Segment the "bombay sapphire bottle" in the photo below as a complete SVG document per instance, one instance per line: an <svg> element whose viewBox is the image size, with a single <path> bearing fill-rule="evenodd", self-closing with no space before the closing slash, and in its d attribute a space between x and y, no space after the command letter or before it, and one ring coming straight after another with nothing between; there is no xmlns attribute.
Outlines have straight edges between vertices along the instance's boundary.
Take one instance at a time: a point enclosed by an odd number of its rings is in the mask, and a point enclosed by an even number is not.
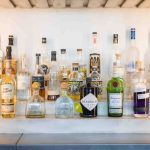
<svg viewBox="0 0 150 150"><path fill-rule="evenodd" d="M67 91L63 89L61 92L61 96L56 100L55 109L55 114L56 118L70 118L74 116L74 104L72 100L72 99L67 96Z"/></svg>

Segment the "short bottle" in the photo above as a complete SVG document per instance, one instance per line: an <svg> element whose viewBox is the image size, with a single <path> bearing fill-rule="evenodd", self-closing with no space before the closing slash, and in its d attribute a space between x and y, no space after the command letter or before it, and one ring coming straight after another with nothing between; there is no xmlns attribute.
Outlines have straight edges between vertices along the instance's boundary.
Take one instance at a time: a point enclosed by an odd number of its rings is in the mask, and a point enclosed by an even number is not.
<svg viewBox="0 0 150 150"><path fill-rule="evenodd" d="M40 84L38 82L34 82L32 85L33 95L32 97L28 99L26 106L26 114L25 114L27 118L44 118L45 116L45 111L46 113L45 108L45 100L40 96L39 95Z"/></svg>
<svg viewBox="0 0 150 150"><path fill-rule="evenodd" d="M13 67L12 69L11 65L11 61L9 60L5 60L5 75L3 75L1 85L1 113L3 118L14 118L16 113L16 83L15 79L12 74Z"/></svg>
<svg viewBox="0 0 150 150"><path fill-rule="evenodd" d="M123 81L120 77L118 71L118 69L114 69L113 71L113 75L112 79L108 81L107 86L107 95L108 111L108 116L111 117L122 117L123 115L123 96L124 88Z"/></svg>
<svg viewBox="0 0 150 150"><path fill-rule="evenodd" d="M30 91L31 81L31 77L29 72L27 68L27 64L26 57L24 54L21 61L21 70L18 72L17 77L17 100L21 100L25 101L23 100L28 100L30 96Z"/></svg>
<svg viewBox="0 0 150 150"><path fill-rule="evenodd" d="M97 98L98 96L99 88L95 86L92 86L91 83L92 79L89 77L87 78L86 79L86 85L82 86L80 89L80 102L82 109L83 112L81 113L80 114L81 117L88 117L86 118L96 117L97 115L98 102Z"/></svg>
<svg viewBox="0 0 150 150"><path fill-rule="evenodd" d="M73 101L69 96L68 98L67 92L64 88L63 90L62 88L61 95L56 101L55 106L55 114L56 118L72 118L74 115L74 105Z"/></svg>

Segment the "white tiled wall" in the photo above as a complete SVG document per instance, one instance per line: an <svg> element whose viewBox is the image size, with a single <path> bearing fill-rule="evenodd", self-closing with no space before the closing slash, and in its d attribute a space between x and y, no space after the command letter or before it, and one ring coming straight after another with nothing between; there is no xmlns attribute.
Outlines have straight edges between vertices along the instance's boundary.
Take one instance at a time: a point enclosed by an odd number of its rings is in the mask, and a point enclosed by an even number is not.
<svg viewBox="0 0 150 150"><path fill-rule="evenodd" d="M128 47L129 43L129 35L128 30L132 27L136 27L137 31L137 45L140 49L142 51L150 50L150 14L150 10L146 9L95 9L71 9L65 8L67 9L0 9L0 34L2 41L2 47L4 51L7 44L7 38L9 34L13 34L15 36L16 40L15 44L16 54L19 57L22 52L27 52L31 65L30 70L33 71L34 65L34 53L40 49L40 42L42 36L46 36L48 40L48 51L55 50L59 51L60 48L66 48L70 56L70 63L75 57L75 53L77 48L83 48L84 52L85 58L87 58L87 53L90 48L90 36L92 31L97 31L99 34L99 39L98 48L102 56L102 68L103 78L107 79L109 71L109 66L111 58L112 48L112 33L118 33L119 37L120 49L124 50Z"/></svg>

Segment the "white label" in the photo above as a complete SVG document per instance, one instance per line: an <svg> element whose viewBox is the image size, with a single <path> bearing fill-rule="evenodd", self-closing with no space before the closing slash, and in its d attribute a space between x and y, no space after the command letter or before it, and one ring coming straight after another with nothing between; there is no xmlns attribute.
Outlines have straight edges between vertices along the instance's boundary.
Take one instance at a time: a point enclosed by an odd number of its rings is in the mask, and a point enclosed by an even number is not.
<svg viewBox="0 0 150 150"><path fill-rule="evenodd" d="M17 80L17 89L20 90L25 90L29 88L30 86L30 77L26 75L18 75Z"/></svg>
<svg viewBox="0 0 150 150"><path fill-rule="evenodd" d="M28 104L28 111L31 112L37 112L38 110L38 113L41 109L41 105L38 103L32 103Z"/></svg>
<svg viewBox="0 0 150 150"><path fill-rule="evenodd" d="M110 105L109 103L110 108L118 108L122 107L122 93L109 93L109 99L110 103L109 101Z"/></svg>
<svg viewBox="0 0 150 150"><path fill-rule="evenodd" d="M137 84L134 89L134 92L145 92L146 90L146 86L143 84Z"/></svg>
<svg viewBox="0 0 150 150"><path fill-rule="evenodd" d="M127 72L128 72L132 73L137 71L136 68L136 62L134 61L130 61L127 66Z"/></svg>
<svg viewBox="0 0 150 150"><path fill-rule="evenodd" d="M12 84L5 84L1 86L2 95L2 99L13 99L14 93L14 88Z"/></svg>
<svg viewBox="0 0 150 150"><path fill-rule="evenodd" d="M94 109L98 103L98 101L96 97L91 93L90 93L83 98L81 100L82 105L85 107L90 111Z"/></svg>
<svg viewBox="0 0 150 150"><path fill-rule="evenodd" d="M145 99L149 98L149 93L144 93L146 94L138 94L138 100L143 99Z"/></svg>
<svg viewBox="0 0 150 150"><path fill-rule="evenodd" d="M14 105L7 105L3 104L2 103L1 108L2 113L7 113L14 112Z"/></svg>

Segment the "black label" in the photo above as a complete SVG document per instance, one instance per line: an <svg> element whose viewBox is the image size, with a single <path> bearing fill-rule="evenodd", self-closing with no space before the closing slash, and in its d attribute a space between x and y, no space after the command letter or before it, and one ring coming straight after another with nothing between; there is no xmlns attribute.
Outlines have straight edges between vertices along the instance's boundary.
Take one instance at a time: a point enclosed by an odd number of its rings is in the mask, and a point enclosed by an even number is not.
<svg viewBox="0 0 150 150"><path fill-rule="evenodd" d="M45 87L44 80L44 76L33 76L32 79L32 83L37 82L40 84L40 89L44 89Z"/></svg>

